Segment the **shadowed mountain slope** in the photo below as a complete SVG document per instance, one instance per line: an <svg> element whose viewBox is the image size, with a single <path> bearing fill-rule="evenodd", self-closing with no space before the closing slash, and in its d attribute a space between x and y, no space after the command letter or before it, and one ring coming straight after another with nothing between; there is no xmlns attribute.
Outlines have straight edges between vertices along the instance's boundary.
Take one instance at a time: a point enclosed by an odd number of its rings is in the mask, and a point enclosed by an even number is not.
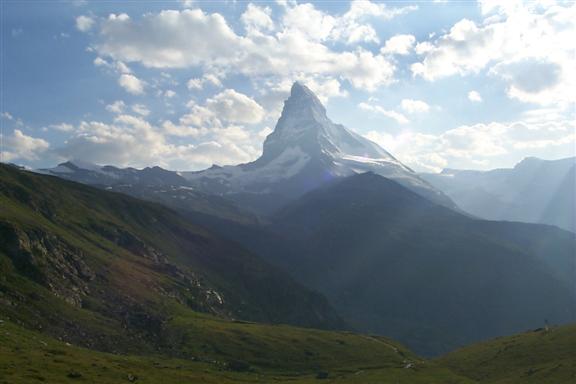
<svg viewBox="0 0 576 384"><path fill-rule="evenodd" d="M344 317L360 330L387 335L401 341L420 353L434 355L485 338L517 332L542 325L546 319L554 323L574 321L576 304L572 273L575 269L575 234L548 226L475 220L428 201L397 183L374 174L369 173L355 176L309 193L274 216L274 228L277 234L289 239L294 249L274 260L274 253L263 253L288 270L300 281L325 294Z"/></svg>

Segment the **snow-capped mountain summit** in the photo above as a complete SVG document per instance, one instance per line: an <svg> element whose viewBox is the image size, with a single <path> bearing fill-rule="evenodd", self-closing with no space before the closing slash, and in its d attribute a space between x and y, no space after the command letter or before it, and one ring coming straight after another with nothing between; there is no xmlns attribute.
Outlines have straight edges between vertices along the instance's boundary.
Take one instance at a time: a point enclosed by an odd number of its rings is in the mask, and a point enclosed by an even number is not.
<svg viewBox="0 0 576 384"><path fill-rule="evenodd" d="M236 166L213 167L203 171L182 173L195 187L206 192L224 194L261 211L268 211L283 205L286 201L318 187L329 181L359 173L372 172L394 180L435 202L451 207L455 206L449 198L422 179L408 167L403 164L375 143L349 130L341 124L335 124L327 117L326 110L315 94L303 84L297 82L292 85L290 97L285 101L283 110L274 130L266 139L264 143L262 156L253 162Z"/></svg>
<svg viewBox="0 0 576 384"><path fill-rule="evenodd" d="M265 139L263 150L263 154L259 161L272 159L280 155L286 148L297 147L310 156L315 157L327 156L334 158L345 158L354 157L376 159L395 163L403 167L392 155L371 141L348 130L343 125L335 124L327 117L325 108L313 92L305 86L296 81L292 87L290 97L286 100L283 111L274 131Z"/></svg>

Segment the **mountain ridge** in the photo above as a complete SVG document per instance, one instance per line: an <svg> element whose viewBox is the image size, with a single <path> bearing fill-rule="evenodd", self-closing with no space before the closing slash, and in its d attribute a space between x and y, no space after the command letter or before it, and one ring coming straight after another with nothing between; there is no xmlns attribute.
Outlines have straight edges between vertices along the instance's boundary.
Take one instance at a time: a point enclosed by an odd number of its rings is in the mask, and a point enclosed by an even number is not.
<svg viewBox="0 0 576 384"><path fill-rule="evenodd" d="M37 170L40 172L110 189L118 189L141 198L156 200L183 209L177 198L166 198L162 187L192 188L196 198L207 201L216 196L227 201L243 211L261 216L267 216L299 196L328 182L356 174L370 171L392 179L430 200L453 209L458 209L454 202L442 192L423 179L379 145L339 124L332 122L326 113L326 109L316 95L303 84L295 81L273 132L268 135L264 141L262 155L253 162L237 165L215 166L199 171L172 172L158 167L148 167L141 170L89 164L76 160L69 161L52 168ZM200 212L231 216L231 212L218 212L217 207L208 203L197 208ZM148 189L148 193L143 193L142 188Z"/></svg>
<svg viewBox="0 0 576 384"><path fill-rule="evenodd" d="M576 166L576 156L554 160L545 160L533 157L527 157L511 168L501 168L487 171L446 169L438 174L422 173L421 177L442 190L455 201L462 210L483 219L515 221L555 225L564 229L576 232L576 220L574 210L559 207L573 205L573 197L576 193L576 184L570 180L570 174Z"/></svg>
<svg viewBox="0 0 576 384"><path fill-rule="evenodd" d="M262 156L253 162L236 166L227 166L195 172L182 172L182 176L186 178L195 186L201 190L220 193L237 200L267 214L293 199L320 186L326 182L359 173L371 171L393 179L422 195L436 202L456 209L455 204L441 192L422 179L415 173L385 150L373 142L339 124L333 123L326 114L326 110L314 93L309 88L297 82L292 85L290 97L285 101L282 113L273 132L269 134L264 143ZM274 195L280 203L275 204L272 209L259 207L253 203L267 194Z"/></svg>
<svg viewBox="0 0 576 384"><path fill-rule="evenodd" d="M76 160L69 160L52 168L32 170L36 173L55 176L64 179L85 184L107 190L126 194L141 199L161 203L173 209L202 213L241 222L256 222L257 218L252 214L240 208L231 201L221 196L207 194L191 186L191 184L177 172L167 170L157 166L140 169L132 168L120 168L109 165L98 165Z"/></svg>

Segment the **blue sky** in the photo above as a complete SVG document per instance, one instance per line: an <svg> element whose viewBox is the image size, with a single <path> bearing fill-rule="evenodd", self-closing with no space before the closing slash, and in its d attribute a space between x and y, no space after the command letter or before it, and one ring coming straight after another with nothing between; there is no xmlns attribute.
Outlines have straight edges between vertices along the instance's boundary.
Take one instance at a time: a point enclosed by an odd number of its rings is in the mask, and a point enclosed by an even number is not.
<svg viewBox="0 0 576 384"><path fill-rule="evenodd" d="M72 158L98 163L140 167L157 164L170 169L191 170L250 161L259 156L263 139L273 129L293 80L307 84L325 102L330 118L379 143L410 166L421 171L437 171L445 167L484 169L511 166L528 155L551 159L575 156L574 93L576 86L574 71L576 7L573 2L535 1L512 1L374 2L360 0L308 2L106 1L2 1L2 124L3 160L41 168Z"/></svg>

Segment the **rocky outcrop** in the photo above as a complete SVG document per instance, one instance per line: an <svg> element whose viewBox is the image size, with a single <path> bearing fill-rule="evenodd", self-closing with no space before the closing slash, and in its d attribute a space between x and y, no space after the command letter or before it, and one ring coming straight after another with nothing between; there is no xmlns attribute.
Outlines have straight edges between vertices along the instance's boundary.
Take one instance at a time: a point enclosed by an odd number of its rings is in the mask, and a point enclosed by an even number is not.
<svg viewBox="0 0 576 384"><path fill-rule="evenodd" d="M83 251L72 246L56 236L36 228L25 230L4 222L0 222L0 248L11 260L17 271L44 286L56 295L72 305L80 306L83 297L89 294L89 282L95 278L95 272L84 262Z"/></svg>

